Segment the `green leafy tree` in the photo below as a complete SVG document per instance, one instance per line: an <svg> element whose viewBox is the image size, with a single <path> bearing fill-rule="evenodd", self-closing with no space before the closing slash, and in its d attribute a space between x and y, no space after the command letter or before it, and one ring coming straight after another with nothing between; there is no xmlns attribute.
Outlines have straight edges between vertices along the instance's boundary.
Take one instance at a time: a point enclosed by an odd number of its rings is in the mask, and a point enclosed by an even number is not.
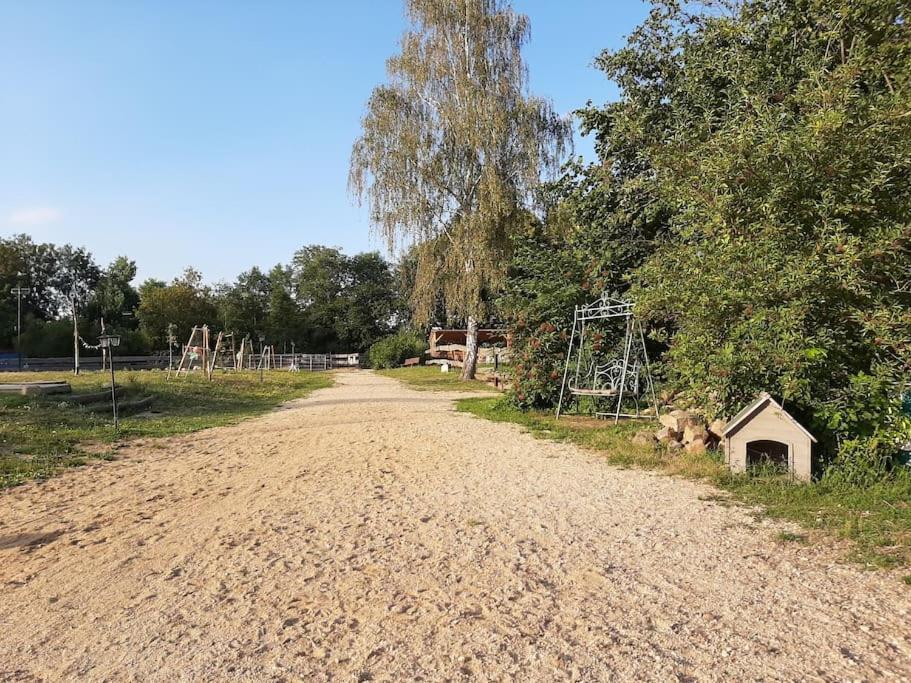
<svg viewBox="0 0 911 683"><path fill-rule="evenodd" d="M292 261L292 275L297 300L303 312L303 323L306 333L305 343L310 349L326 351L342 351L337 334L337 322L344 312L341 303L342 294L350 279L347 262L347 257L335 248L313 245L297 250Z"/></svg>
<svg viewBox="0 0 911 683"><path fill-rule="evenodd" d="M338 319L337 326L339 337L345 341L349 350L366 351L374 341L389 333L396 314L398 299L393 273L388 263L376 251L356 255L348 259L348 269L350 277L342 298L344 309Z"/></svg>
<svg viewBox="0 0 911 683"><path fill-rule="evenodd" d="M305 343L313 350L346 351L365 351L375 340L389 332L400 311L401 291L396 285L391 266L376 251L348 257L335 248L314 245L302 248L294 256L289 275L300 313Z"/></svg>
<svg viewBox="0 0 911 683"><path fill-rule="evenodd" d="M178 339L188 338L192 327L207 324L214 327L218 319L218 313L210 289L202 284L202 280L197 271L189 269L183 276L174 280L170 285L160 286L156 283L142 287L142 296L137 313L141 330L148 340L151 347L157 349L166 349L169 325L176 325L176 335Z"/></svg>
<svg viewBox="0 0 911 683"><path fill-rule="evenodd" d="M368 103L361 136L353 146L350 183L356 195L369 201L371 220L387 240L391 252L404 243L418 244L413 302L417 321L427 322L442 291L450 315L468 322L468 350L462 377L472 378L475 370L477 321L488 314L490 299L501 287L508 259L511 230L543 172L556 172L570 134L570 125L555 114L547 101L527 95L527 74L520 52L528 37L528 20L501 0L407 0L406 10L413 27L402 37L401 52L386 63L390 82L375 89Z"/></svg>
<svg viewBox="0 0 911 683"><path fill-rule="evenodd" d="M167 286L166 282L162 280L154 278L148 278L141 283L138 288L138 292L140 299L142 299L156 289L163 288Z"/></svg>
<svg viewBox="0 0 911 683"><path fill-rule="evenodd" d="M725 12L660 1L622 50L602 54L597 63L621 88L621 99L600 109L591 107L582 115L586 126L598 135L598 150L612 177L633 177L624 187L643 193L622 211L630 215L657 207L667 213L667 229L655 233L656 242L639 269L618 260L623 280L632 283L639 314L650 320L654 335L670 344L663 365L666 379L687 399L717 414L729 416L761 390L773 391L823 438L828 452L838 451L842 471L849 471L846 460L884 461L908 424L897 417L899 397L910 373L911 303L909 287L911 190L903 180L911 170L911 32L904 3L870 0L846 3L829 0L754 0L730 4Z"/></svg>
<svg viewBox="0 0 911 683"><path fill-rule="evenodd" d="M228 287L222 292L219 304L221 308L221 319L227 331L250 336L255 339L266 330L271 290L270 279L256 266L248 271L241 273L233 284Z"/></svg>
<svg viewBox="0 0 911 683"><path fill-rule="evenodd" d="M269 299L265 327L267 337L274 343L284 347L292 342L300 345L303 314L294 298L293 275L290 267L275 265L268 274L269 286Z"/></svg>
<svg viewBox="0 0 911 683"><path fill-rule="evenodd" d="M59 267L57 248L51 244L36 244L29 236L21 234L0 239L0 348L11 348L14 340L17 314L17 296L13 295L12 289L20 286L29 290L22 297L23 330L27 329L33 322L52 319L58 312L59 296L54 287ZM27 348L23 339L23 346Z"/></svg>
<svg viewBox="0 0 911 683"><path fill-rule="evenodd" d="M79 324L80 313L86 308L101 277L101 271L88 251L81 247L76 248L69 245L65 245L57 250L58 265L59 269L53 280L60 310L67 311L72 323L73 339L74 374L79 374L80 370L79 362L81 347Z"/></svg>
<svg viewBox="0 0 911 683"><path fill-rule="evenodd" d="M139 294L131 283L135 279L137 270L135 262L124 256L120 256L104 271L92 293L88 314L90 318L104 318L110 322L118 323L124 314L132 314L139 302Z"/></svg>

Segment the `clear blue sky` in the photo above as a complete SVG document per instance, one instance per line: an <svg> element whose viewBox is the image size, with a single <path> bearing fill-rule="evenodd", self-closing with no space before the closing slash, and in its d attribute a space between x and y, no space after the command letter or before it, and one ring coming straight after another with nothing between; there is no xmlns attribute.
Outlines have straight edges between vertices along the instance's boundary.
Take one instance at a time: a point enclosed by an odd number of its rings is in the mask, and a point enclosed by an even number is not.
<svg viewBox="0 0 911 683"><path fill-rule="evenodd" d="M0 5L0 236L26 231L37 240L85 245L103 265L122 253L138 261L139 277L172 278L192 263L211 281L230 278L256 264L265 268L288 260L298 246L315 243L339 246L349 253L383 247L371 234L365 210L353 205L346 188L349 153L371 88L384 80L384 60L396 51L405 23L400 0L325 2L262 0L78 0L1 0ZM616 89L590 64L600 49L618 46L649 9L641 0L514 0L515 8L531 17L532 39L526 51L533 93L551 98L559 112L568 112L591 100L602 103L616 96ZM591 158L591 141L577 139L577 152Z"/></svg>

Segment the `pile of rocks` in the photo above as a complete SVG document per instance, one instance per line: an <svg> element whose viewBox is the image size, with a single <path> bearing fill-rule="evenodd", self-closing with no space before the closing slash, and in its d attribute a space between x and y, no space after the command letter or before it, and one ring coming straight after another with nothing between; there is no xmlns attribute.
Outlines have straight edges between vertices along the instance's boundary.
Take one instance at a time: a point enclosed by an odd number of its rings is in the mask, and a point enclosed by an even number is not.
<svg viewBox="0 0 911 683"><path fill-rule="evenodd" d="M721 441L723 429L726 423L722 420L716 420L708 423L704 417L694 412L678 409L659 416L659 421L662 426L657 432L641 432L634 437L633 441L643 445L657 443L672 452L684 451L695 454L702 453L711 448L717 448Z"/></svg>

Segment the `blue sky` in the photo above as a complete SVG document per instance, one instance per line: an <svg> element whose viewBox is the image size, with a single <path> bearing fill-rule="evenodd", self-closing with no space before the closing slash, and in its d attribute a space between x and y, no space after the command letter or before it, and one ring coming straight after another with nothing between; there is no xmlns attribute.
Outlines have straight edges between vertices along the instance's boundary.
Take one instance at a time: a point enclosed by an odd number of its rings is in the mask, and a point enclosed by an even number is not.
<svg viewBox="0 0 911 683"><path fill-rule="evenodd" d="M288 260L298 246L314 243L338 246L350 253L384 246L371 233L365 210L353 204L346 187L350 149L372 87L384 80L384 60L396 51L405 22L400 0L334 2L227 0L92 1L0 0L0 236L26 231L38 240L87 246L103 264L124 253L138 262L140 277L172 278L193 263L209 282L230 278L256 264L265 268ZM591 99L600 103L616 97L616 89L590 64L601 48L618 47L649 10L640 0L514 0L514 7L530 17L532 40L526 51L532 92L552 99L558 111L569 112ZM577 139L577 152L591 159L591 142Z"/></svg>

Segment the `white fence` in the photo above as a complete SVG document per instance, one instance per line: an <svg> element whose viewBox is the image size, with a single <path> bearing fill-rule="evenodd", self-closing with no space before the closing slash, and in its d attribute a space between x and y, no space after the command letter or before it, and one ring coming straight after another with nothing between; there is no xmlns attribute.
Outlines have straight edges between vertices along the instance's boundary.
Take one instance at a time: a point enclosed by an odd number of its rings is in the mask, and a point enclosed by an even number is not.
<svg viewBox="0 0 911 683"><path fill-rule="evenodd" d="M267 367L280 370L290 370L294 368L301 371L322 371L336 368L359 367L360 359L360 354L314 354L297 353L293 354L275 354L270 358L269 354L266 354ZM257 369L262 361L259 353L248 357L248 369Z"/></svg>
<svg viewBox="0 0 911 683"><path fill-rule="evenodd" d="M290 370L294 364L299 371L321 371L338 368L357 368L360 363L360 354L319 354L289 353L287 354L275 354L269 363L269 354L265 354L269 369ZM145 356L114 356L114 364L117 370L146 370L155 369L168 370L168 354L157 354ZM22 371L54 371L71 370L73 366L73 357L47 358L32 358L24 357ZM82 355L80 359L80 369L89 371L102 369L101 356ZM18 370L18 357L2 357L0 361L0 372ZM261 354L253 354L246 357L246 369L254 370L259 368ZM229 352L226 358L222 355L216 369L224 368L224 363L234 365ZM175 352L172 363L175 369L181 355Z"/></svg>

